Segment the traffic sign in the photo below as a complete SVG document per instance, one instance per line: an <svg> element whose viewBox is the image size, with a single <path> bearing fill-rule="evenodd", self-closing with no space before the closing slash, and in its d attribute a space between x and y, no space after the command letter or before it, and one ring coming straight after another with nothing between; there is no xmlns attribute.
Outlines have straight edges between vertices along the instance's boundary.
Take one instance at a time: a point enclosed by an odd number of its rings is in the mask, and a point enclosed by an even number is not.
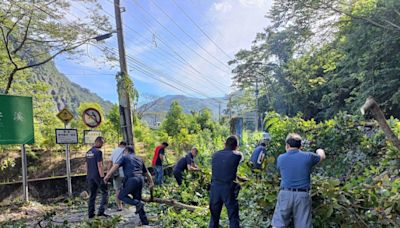
<svg viewBox="0 0 400 228"><path fill-rule="evenodd" d="M99 111L93 108L89 108L83 111L82 117L84 124L91 128L95 128L101 124L102 119Z"/></svg>
<svg viewBox="0 0 400 228"><path fill-rule="evenodd" d="M96 138L100 136L102 136L102 132L101 131L89 130L84 130L84 144L92 144L94 143Z"/></svg>
<svg viewBox="0 0 400 228"><path fill-rule="evenodd" d="M78 144L78 136L77 129L55 129L56 133L56 144Z"/></svg>
<svg viewBox="0 0 400 228"><path fill-rule="evenodd" d="M5 95L0 95L0 144L33 144L34 142L33 110L32 101L32 97L13 96Z"/></svg>
<svg viewBox="0 0 400 228"><path fill-rule="evenodd" d="M65 108L61 110L57 115L58 118L66 124L70 122L74 117L72 113L66 108Z"/></svg>

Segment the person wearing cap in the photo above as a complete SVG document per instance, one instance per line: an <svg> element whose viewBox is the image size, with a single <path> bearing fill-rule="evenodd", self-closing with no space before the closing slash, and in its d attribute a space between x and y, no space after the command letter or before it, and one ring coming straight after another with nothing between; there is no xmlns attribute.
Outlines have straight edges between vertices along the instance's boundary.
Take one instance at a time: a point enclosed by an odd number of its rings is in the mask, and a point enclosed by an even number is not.
<svg viewBox="0 0 400 228"><path fill-rule="evenodd" d="M86 154L87 180L89 191L88 211L88 215L89 219L93 218L95 215L95 202L98 190L100 189L102 196L97 216L109 217L105 212L106 206L108 202L108 191L106 183L103 182L104 175L103 166L103 157L101 149L104 143L104 137L97 137L95 140L94 145Z"/></svg>
<svg viewBox="0 0 400 228"><path fill-rule="evenodd" d="M236 228L240 227L239 210L239 206L237 198L240 189L240 185L236 181L238 177L237 174L237 170L240 163L243 159L243 156L241 152L237 151L239 144L238 138L235 136L229 136L226 141L224 150L215 152L212 157L212 174L210 190L210 198L209 207L211 215L209 226L211 228L218 228L222 207L224 204L227 209L229 220L229 228Z"/></svg>
<svg viewBox="0 0 400 228"><path fill-rule="evenodd" d="M144 208L144 204L141 200L141 196L144 183L144 177L146 177L150 189L152 189L154 184L152 178L145 165L143 160L139 157L135 155L134 147L128 146L125 149L125 155L114 164L104 179L105 183L109 180L113 172L117 171L119 167L123 167L124 176L124 180L123 187L119 193L118 198L125 203L131 205L136 206L136 211L135 213L139 215L142 225L147 225L149 224Z"/></svg>
<svg viewBox="0 0 400 228"><path fill-rule="evenodd" d="M286 153L279 155L277 161L277 167L281 176L280 191L279 191L276 205L272 220L272 226L278 228L283 227L287 227L292 219L294 223L294 227L298 227L307 228L312 227L311 200L309 192L311 185L310 177L313 166L314 166L326 158L325 151L322 149L317 149L315 153L301 151L302 139L300 135L295 133L290 133L286 139Z"/></svg>
<svg viewBox="0 0 400 228"><path fill-rule="evenodd" d="M183 173L185 170L192 171L198 171L199 169L195 163L194 164L194 159L198 154L198 149L195 147L193 147L189 153L184 157L181 158L174 167L173 172L173 174L179 186L182 184L183 177Z"/></svg>
<svg viewBox="0 0 400 228"><path fill-rule="evenodd" d="M124 175L122 167L120 167L119 170L113 173L113 186L115 191L117 208L118 211L122 211L123 207L122 202L118 199L118 195L122 186L122 181L124 177ZM111 155L107 164L107 165L108 174L113 165L114 164L120 159L121 159L124 154L125 147L127 146L127 142L121 141L118 146L118 147L113 150Z"/></svg>

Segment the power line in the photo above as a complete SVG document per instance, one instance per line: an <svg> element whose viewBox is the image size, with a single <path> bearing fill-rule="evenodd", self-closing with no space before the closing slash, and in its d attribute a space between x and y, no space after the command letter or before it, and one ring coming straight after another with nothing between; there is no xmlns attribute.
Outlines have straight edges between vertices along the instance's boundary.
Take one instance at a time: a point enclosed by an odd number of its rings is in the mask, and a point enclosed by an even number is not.
<svg viewBox="0 0 400 228"><path fill-rule="evenodd" d="M150 0L152 3L154 5L165 15L177 26L180 30L194 42L196 43L198 47L199 47L210 56L214 59L220 63L225 67L226 67L230 70L229 66L225 65L227 64L223 62L216 57L208 51L200 44L176 22L170 15L157 4L156 3L154 0Z"/></svg>
<svg viewBox="0 0 400 228"><path fill-rule="evenodd" d="M159 41L163 44L179 58L175 59L186 65L200 76L205 76L203 77L205 78L201 77L201 80L206 81L216 88L217 89L222 92L224 93L226 92L222 89L222 87L227 86L224 84L214 80L212 81L205 75L198 70L191 64L180 54L172 47L165 41L160 37L158 35ZM156 34L155 31L152 31L151 26L147 22L140 18L139 18L134 14L128 14L134 19L143 23L147 26L149 26L145 28L152 34ZM128 28L130 30L141 36L143 36L142 34L136 31L136 30L125 24L123 25ZM215 83L216 83L222 86L221 88L214 84ZM110 0L108 1L112 4L113 4ZM166 52L170 55L172 55L170 53ZM151 42L153 41L148 41Z"/></svg>
<svg viewBox="0 0 400 228"><path fill-rule="evenodd" d="M224 55L230 59L232 59L215 41L196 23L184 9L180 6L179 5L175 0L172 0L174 3L187 18L202 32L202 34L206 36L221 52L225 54Z"/></svg>
<svg viewBox="0 0 400 228"><path fill-rule="evenodd" d="M163 28L172 36L190 50L198 56L213 66L217 69L224 73L228 73L225 70L216 65L212 62L207 59L207 58L200 54L191 47L184 42L176 35L172 32L165 26L155 17L140 4L135 0L132 1L144 12L151 17Z"/></svg>
<svg viewBox="0 0 400 228"><path fill-rule="evenodd" d="M225 90L221 88L227 86L223 83L221 83L215 80L211 80L205 75L198 70L191 64L180 54L172 47L165 41L160 37L158 36L159 39L161 43L165 45L169 50L173 52L174 55L164 50L165 53L172 57L176 60L187 66L194 72L199 75L201 80L205 82L209 83L218 90L223 93L225 93ZM156 32L150 29L151 25L150 25L145 21L140 18L137 18L135 14L131 15L131 17L136 20L141 22L148 26L146 28L151 34L155 36ZM154 42L153 41L146 38L139 32L129 26L125 24L123 24L125 27L142 37L150 42ZM112 17L114 16L112 15L107 12L103 10L105 13ZM110 4L113 4L110 0L109 1ZM187 72L185 67L183 70ZM174 56L175 55L179 58L175 58ZM192 75L195 77L200 78L194 75ZM217 84L221 86L221 87L217 86ZM162 53L158 53L156 54L160 54ZM164 49L159 49L162 50ZM166 66L169 67L171 66Z"/></svg>
<svg viewBox="0 0 400 228"><path fill-rule="evenodd" d="M128 55L127 56L128 61L133 64L133 68L143 73L153 79L164 84L183 92L188 95L187 92L164 80L155 76L160 75L162 76L166 74L164 73L153 69L144 63ZM182 87L189 90L194 93L213 100L217 102L221 102L214 98L209 96L198 90L182 82L172 78L173 79L169 78L171 80ZM116 50L114 48L102 47L109 50L107 51L114 52L115 54ZM98 48L100 48L96 45L93 45Z"/></svg>

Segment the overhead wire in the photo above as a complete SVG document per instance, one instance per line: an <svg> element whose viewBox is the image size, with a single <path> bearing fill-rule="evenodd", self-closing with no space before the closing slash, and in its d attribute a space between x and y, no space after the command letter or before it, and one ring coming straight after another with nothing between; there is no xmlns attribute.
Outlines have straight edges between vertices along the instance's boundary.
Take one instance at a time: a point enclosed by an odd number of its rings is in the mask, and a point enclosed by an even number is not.
<svg viewBox="0 0 400 228"><path fill-rule="evenodd" d="M227 85L218 81L209 79L209 78L197 69L190 63L170 45L159 36L157 36L160 42L166 46L177 58L173 58L175 59L186 66L188 66L191 70L197 74L201 77L200 80L204 81L210 84L215 88L221 92L225 94L225 90L223 88ZM129 15L135 20L143 23L147 26L149 26L145 29L148 30L153 36L157 33L151 29L151 25L150 25L145 21L140 18L139 18L134 14L127 14ZM123 23L124 27L125 27L136 34L137 34L142 37L145 37L141 33L130 27L130 26ZM174 57L172 54L164 50L164 52L168 54L170 56ZM112 17L115 17L109 13L105 11L103 11L107 14ZM107 1L114 6L114 3L109 0ZM182 69L187 72L189 69ZM153 42L153 40L149 40L149 42ZM192 75L195 77L199 78L198 76Z"/></svg>
<svg viewBox="0 0 400 228"><path fill-rule="evenodd" d="M169 29L164 25L154 16L139 3L135 0L132 1L144 12L156 21L156 23L160 25L163 28L172 36L181 43L188 49L190 50L199 57L203 59L205 61L213 66L217 69L224 73L228 73L223 69L221 68L217 65L212 62L202 55L200 54L195 50L183 41Z"/></svg>
<svg viewBox="0 0 400 228"><path fill-rule="evenodd" d="M177 0L172 0L179 10L194 24L196 28L197 28L201 31L203 35L207 37L207 39L211 41L227 58L232 59L232 57L223 50L225 49L222 48L208 35L190 16L176 1Z"/></svg>
<svg viewBox="0 0 400 228"><path fill-rule="evenodd" d="M165 78L165 73L154 69L137 59L129 55L127 55L128 62L130 60L133 65L136 66L136 70L138 68L142 69L142 73L144 71L148 73L153 75L151 78L155 79L160 82L164 84L171 85L171 83L167 82L166 81L159 78L155 78L154 76L155 75L157 75L161 76ZM188 89L193 92L206 98L211 99L217 102L219 102L219 101L212 97L211 97L204 93L190 86L183 82L173 78L167 78L177 84L186 89ZM119 52L115 48L111 48L103 46L104 49L108 49L108 51L115 53ZM97 47L99 45L93 45ZM173 88L177 88L175 85Z"/></svg>
<svg viewBox="0 0 400 228"><path fill-rule="evenodd" d="M229 66L227 64L216 57L207 50L187 32L164 10L153 0L150 0L150 2L172 21L179 29L181 31L188 37L202 50L215 60L220 63L225 67L230 70Z"/></svg>

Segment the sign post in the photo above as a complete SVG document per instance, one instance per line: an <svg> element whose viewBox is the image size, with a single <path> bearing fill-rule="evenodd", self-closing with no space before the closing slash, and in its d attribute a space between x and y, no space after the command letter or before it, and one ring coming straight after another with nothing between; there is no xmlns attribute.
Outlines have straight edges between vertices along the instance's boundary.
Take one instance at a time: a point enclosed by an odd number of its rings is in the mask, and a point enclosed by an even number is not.
<svg viewBox="0 0 400 228"><path fill-rule="evenodd" d="M69 197L72 197L72 186L71 175L70 156L70 147L68 143L66 145L66 167L67 177L68 193ZM64 129L67 129L67 125L73 118L73 114L66 108L62 109L57 115L57 116L60 120L64 122Z"/></svg>
<svg viewBox="0 0 400 228"><path fill-rule="evenodd" d="M32 101L32 97L11 96L7 95L0 95L0 144L21 144L21 153L22 173L23 193L23 197L24 201L28 201L28 191L27 162L26 155L25 144L33 144L34 142L33 110Z"/></svg>

